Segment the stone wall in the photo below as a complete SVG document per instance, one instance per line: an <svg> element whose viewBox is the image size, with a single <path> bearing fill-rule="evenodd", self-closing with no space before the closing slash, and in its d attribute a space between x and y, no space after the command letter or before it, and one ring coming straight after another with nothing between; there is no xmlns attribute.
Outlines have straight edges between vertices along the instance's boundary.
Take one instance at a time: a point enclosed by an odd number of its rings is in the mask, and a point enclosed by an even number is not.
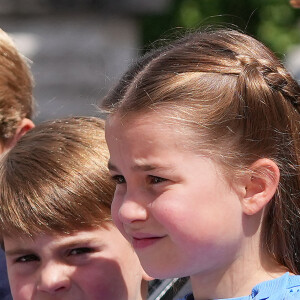
<svg viewBox="0 0 300 300"><path fill-rule="evenodd" d="M132 62L139 55L141 46L141 35L136 16L148 12L157 12L165 8L169 0L110 0L28 0L24 1L16 0L0 0L0 27L12 36L21 52L25 54L32 62L32 70L36 83L34 94L38 105L36 111L35 122L72 115L100 115L96 107L100 100L115 83Z"/></svg>

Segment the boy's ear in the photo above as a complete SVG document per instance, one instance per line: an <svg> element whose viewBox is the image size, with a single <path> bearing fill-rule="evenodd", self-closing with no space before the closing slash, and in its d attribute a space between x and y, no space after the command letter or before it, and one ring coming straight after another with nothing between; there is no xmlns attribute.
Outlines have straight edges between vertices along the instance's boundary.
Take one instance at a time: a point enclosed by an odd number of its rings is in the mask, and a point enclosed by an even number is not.
<svg viewBox="0 0 300 300"><path fill-rule="evenodd" d="M13 137L13 138L8 141L7 142L5 145L5 150L8 150L14 146L17 142L24 134L35 126L33 122L29 119L24 117L18 126L14 136Z"/></svg>
<svg viewBox="0 0 300 300"><path fill-rule="evenodd" d="M280 176L280 172L277 164L273 161L267 158L263 158L256 161L250 166L251 174L248 174L245 183L245 187L244 196L242 200L242 204L243 212L247 215L253 215L263 209L273 197L277 189L279 182Z"/></svg>

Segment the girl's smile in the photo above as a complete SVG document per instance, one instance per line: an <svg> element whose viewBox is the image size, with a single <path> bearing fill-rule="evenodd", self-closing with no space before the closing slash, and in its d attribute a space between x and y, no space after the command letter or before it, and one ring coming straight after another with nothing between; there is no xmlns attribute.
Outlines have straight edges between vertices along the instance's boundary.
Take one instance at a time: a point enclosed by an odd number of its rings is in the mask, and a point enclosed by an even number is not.
<svg viewBox="0 0 300 300"><path fill-rule="evenodd" d="M164 237L155 237L141 238L137 238L133 237L132 240L132 244L135 249L141 249L152 245L161 240Z"/></svg>

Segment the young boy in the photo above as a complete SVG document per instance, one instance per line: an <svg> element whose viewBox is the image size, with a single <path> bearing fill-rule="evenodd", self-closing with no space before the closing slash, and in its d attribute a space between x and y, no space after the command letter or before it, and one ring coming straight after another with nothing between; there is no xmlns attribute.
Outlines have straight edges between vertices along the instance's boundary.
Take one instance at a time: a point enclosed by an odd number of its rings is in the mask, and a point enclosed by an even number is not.
<svg viewBox="0 0 300 300"><path fill-rule="evenodd" d="M96 118L84 117L62 119L41 124L21 138L14 148L3 157L0 169L0 224L3 246L6 253L8 273L14 300L50 299L93 300L145 300L147 296L147 283L143 280L145 276L136 255L131 247L111 222L110 208L114 190L114 184L111 180L107 170L108 152L104 137L103 122Z"/></svg>
<svg viewBox="0 0 300 300"><path fill-rule="evenodd" d="M32 95L33 83L31 74L26 59L19 53L11 39L5 32L0 29L0 154L12 147L21 136L34 126L31 120L33 108L33 99ZM0 300L7 300L11 299L7 277L4 253L0 249Z"/></svg>

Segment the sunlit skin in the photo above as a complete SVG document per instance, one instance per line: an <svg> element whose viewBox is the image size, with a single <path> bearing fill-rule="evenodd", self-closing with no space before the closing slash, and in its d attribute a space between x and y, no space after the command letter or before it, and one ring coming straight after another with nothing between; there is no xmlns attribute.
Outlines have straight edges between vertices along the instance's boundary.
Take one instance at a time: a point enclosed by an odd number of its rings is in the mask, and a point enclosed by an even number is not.
<svg viewBox="0 0 300 300"><path fill-rule="evenodd" d="M290 5L295 8L300 8L300 0L290 0Z"/></svg>
<svg viewBox="0 0 300 300"><path fill-rule="evenodd" d="M48 300L52 299L69 300L97 300L101 299L118 300L142 300L141 284L143 273L136 255L130 245L113 225L109 225L108 229L97 229L82 231L68 235L39 235L32 239L28 238L4 237L4 241L7 260L8 271L12 294L14 300Z"/></svg>
<svg viewBox="0 0 300 300"><path fill-rule="evenodd" d="M209 157L189 150L182 146L186 137L175 125L168 125L168 120L163 118L161 114L149 113L143 116L125 117L121 122L117 115L111 116L106 125L106 136L110 153L109 170L117 185L112 207L113 219L119 229L132 244L136 251L143 267L149 275L158 278L180 277L191 275L195 299L211 299L247 295L256 283L270 278L262 266L259 255L259 226L261 214L249 218L244 212L242 203L247 191L242 181L230 182L224 175L222 166Z"/></svg>
<svg viewBox="0 0 300 300"><path fill-rule="evenodd" d="M35 126L33 122L29 119L27 118L25 118L21 120L15 132L14 136L4 141L0 141L0 155L9 150L15 145L20 138Z"/></svg>

